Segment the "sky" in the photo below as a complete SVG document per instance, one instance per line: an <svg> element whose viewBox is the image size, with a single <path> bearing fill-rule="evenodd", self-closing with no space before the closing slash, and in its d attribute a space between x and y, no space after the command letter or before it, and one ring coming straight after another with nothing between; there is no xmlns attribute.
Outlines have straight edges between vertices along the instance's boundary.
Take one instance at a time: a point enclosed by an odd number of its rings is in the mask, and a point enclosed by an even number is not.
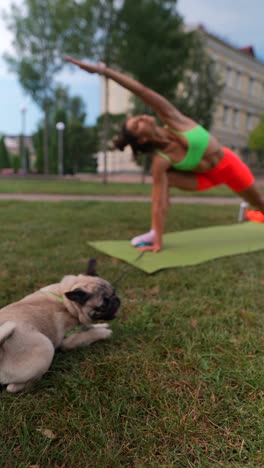
<svg viewBox="0 0 264 468"><path fill-rule="evenodd" d="M264 0L236 0L232 2L228 0L222 0L218 3L214 0L177 0L178 10L187 25L202 24L208 31L236 47L241 47L252 44L258 58L264 61L264 36L263 32ZM11 2L20 5L23 0L0 0L0 124L0 134L13 135L21 133L22 123L22 109L25 108L25 134L31 134L36 130L38 123L42 117L41 111L23 91L17 80L15 75L10 73L2 57L5 52L12 52L12 37L2 18L2 11L9 9ZM90 75L77 69L66 67L64 71L58 76L57 81L68 87L70 96L80 95L85 102L87 115L86 124L93 124L99 114L100 101L99 78L95 75Z"/></svg>

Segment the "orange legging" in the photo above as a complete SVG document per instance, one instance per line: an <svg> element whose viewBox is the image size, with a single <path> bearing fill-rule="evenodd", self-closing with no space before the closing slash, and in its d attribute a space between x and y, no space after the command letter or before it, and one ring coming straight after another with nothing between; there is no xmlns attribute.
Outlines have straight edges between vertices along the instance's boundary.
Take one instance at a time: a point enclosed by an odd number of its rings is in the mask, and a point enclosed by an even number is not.
<svg viewBox="0 0 264 468"><path fill-rule="evenodd" d="M247 165L241 161L241 159L232 151L228 148L223 148L224 152L224 155L218 166L211 170L207 172L203 173L196 173L198 185L197 191L201 191L209 189L214 186L222 184L226 184L228 186L235 192L240 192L245 190L249 188L254 182L254 177Z"/></svg>

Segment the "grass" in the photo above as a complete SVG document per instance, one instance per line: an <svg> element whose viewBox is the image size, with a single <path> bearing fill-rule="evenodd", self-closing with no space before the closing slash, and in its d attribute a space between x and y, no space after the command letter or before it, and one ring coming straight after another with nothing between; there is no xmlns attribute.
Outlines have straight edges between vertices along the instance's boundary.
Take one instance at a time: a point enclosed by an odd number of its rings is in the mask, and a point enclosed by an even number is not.
<svg viewBox="0 0 264 468"><path fill-rule="evenodd" d="M111 340L69 353L57 353L50 370L28 393L11 395L3 391L1 395L0 432L0 467L120 467L207 467L211 466L236 467L259 467L264 465L263 392L263 311L264 257L262 252L217 260L193 267L166 270L150 276L132 267L120 283L119 292L122 302L122 315L111 324L114 332ZM58 280L66 273L78 273L84 270L88 257L96 255L100 274L111 282L126 267L122 262L96 252L86 244L89 239L127 239L147 228L149 219L149 203L115 203L113 213L109 203L88 202L30 203L13 202L0 202L0 253L1 257L0 280L0 303L4 305L16 300L38 288ZM237 207L188 206L172 205L166 231L236 222Z"/></svg>
<svg viewBox="0 0 264 468"><path fill-rule="evenodd" d="M19 193L56 194L79 195L151 195L151 184L131 183L126 183L112 182L105 185L101 182L77 180L78 179L60 179L30 178L0 178L0 193ZM226 187L222 186L221 187L217 187L205 192L200 192L198 196L226 196L231 197L235 195ZM182 190L172 189L170 194L175 195L193 196L193 193L180 191Z"/></svg>

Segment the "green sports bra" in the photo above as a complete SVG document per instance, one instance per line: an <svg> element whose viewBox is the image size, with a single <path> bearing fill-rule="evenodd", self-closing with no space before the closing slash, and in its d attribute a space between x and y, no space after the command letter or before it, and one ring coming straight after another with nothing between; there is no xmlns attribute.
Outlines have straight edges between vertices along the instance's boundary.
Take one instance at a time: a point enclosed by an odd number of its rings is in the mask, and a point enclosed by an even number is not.
<svg viewBox="0 0 264 468"><path fill-rule="evenodd" d="M183 135L188 142L188 147L187 152L185 158L181 161L176 163L167 155L158 149L156 152L158 154L170 162L171 162L173 168L179 170L187 171L191 171L197 167L203 156L208 146L210 136L209 132L205 130L202 126L198 125L192 129L184 132L177 131L171 128L169 129L174 133Z"/></svg>

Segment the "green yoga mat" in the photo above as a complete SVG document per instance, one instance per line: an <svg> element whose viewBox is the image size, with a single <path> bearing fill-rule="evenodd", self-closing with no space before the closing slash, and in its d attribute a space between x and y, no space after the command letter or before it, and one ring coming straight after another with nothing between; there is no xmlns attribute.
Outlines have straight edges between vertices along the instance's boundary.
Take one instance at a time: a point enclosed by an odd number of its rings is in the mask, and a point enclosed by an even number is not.
<svg viewBox="0 0 264 468"><path fill-rule="evenodd" d="M158 253L147 252L138 259L139 252L132 246L128 240L90 242L89 245L102 252L116 258L123 260L148 273L153 273L159 270L168 268L194 265L218 258L239 254L252 252L264 249L264 226L262 223L246 222L245 223L223 226L217 226L164 234L164 245L162 251Z"/></svg>

